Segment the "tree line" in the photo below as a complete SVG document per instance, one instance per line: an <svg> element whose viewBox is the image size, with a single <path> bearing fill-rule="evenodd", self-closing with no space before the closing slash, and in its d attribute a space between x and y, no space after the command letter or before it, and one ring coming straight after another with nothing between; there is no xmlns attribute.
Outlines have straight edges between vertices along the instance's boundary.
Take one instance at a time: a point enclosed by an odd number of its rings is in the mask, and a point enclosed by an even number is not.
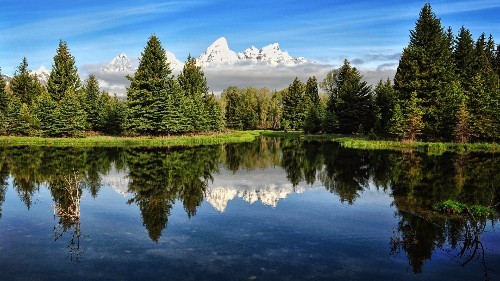
<svg viewBox="0 0 500 281"><path fill-rule="evenodd" d="M475 42L470 31L463 26L455 37L451 29L445 30L432 11L430 4L425 4L410 36L410 42L402 53L393 84L389 79L380 81L375 87L368 85L358 70L345 60L340 67L329 72L322 82L311 76L305 83L296 78L287 88L280 91L270 91L266 89L227 87L218 98L209 91L204 73L193 58L189 57L181 73L174 78L159 38L151 36L141 56L139 67L133 76L127 76L131 83L127 91L127 101L121 101L100 90L97 78L91 74L82 87L73 58L63 40L59 44L47 86L43 86L28 70L28 64L25 57L7 87L0 77L0 135L83 136L87 130L108 134L163 135L220 131L226 128L243 130L254 129L301 130L310 133L368 134L372 136L390 137L411 141L415 139L464 142L471 141L497 141L500 134L500 46L495 44L493 37L482 34Z"/></svg>

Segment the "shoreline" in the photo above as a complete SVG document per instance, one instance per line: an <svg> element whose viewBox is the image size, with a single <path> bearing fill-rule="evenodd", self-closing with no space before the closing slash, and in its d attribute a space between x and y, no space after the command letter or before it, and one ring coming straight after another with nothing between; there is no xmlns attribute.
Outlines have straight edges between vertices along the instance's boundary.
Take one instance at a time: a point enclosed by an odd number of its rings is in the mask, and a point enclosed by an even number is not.
<svg viewBox="0 0 500 281"><path fill-rule="evenodd" d="M337 135L315 134L307 134L300 132L290 132L263 130L251 130L249 131L230 131L218 133L191 135L167 136L146 136L134 137L112 136L90 136L83 138L54 138L32 137L6 136L0 136L0 146L10 147L21 146L41 146L64 147L163 147L186 146L211 145L248 142L254 141L258 137L273 137L289 139L314 140L321 141L331 141L336 142L344 148L374 150L410 151L414 150L426 152L432 154L441 154L445 152L456 152L460 153L469 152L491 152L495 153L500 151L500 146L495 143L463 143L441 142L406 142L391 140L373 140L364 135Z"/></svg>

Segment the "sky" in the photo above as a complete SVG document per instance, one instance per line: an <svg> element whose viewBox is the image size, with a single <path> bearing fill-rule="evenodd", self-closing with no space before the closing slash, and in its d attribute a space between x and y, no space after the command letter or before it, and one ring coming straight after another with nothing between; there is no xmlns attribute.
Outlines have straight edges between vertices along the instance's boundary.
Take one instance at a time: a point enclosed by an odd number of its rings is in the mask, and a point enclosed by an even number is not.
<svg viewBox="0 0 500 281"><path fill-rule="evenodd" d="M240 52L253 45L259 48L277 42L294 57L304 57L321 65L337 68L345 58L366 73L395 69L401 52L409 41L409 30L413 29L420 10L426 1L400 0L369 1L365 0L351 1L343 0L279 1L260 0L244 1L214 0L204 1L139 1L123 0L119 1L85 0L60 1L0 0L0 66L4 74L12 75L23 57L27 57L30 68L36 69L43 65L50 70L59 39L66 41L79 69L89 69L88 65L103 65L124 51L129 57L139 57L150 35L158 35L165 49L172 52L182 61L190 54L196 57L221 35L227 38L230 49ZM476 38L483 32L494 35L500 43L500 1L483 0L471 1L442 1L430 1L433 9L443 26L451 26L455 34L463 24Z"/></svg>

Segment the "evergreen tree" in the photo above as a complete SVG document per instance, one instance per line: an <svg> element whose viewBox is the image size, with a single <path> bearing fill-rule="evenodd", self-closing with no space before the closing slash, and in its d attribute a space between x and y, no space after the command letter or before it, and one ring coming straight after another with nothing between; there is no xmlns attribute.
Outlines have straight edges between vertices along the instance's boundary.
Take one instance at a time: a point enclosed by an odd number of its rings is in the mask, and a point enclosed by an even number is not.
<svg viewBox="0 0 500 281"><path fill-rule="evenodd" d="M57 134L55 123L56 117L56 111L57 105L55 101L53 101L51 96L45 91L42 95L40 95L34 103L34 109L33 109L35 116L38 121L42 136L56 136Z"/></svg>
<svg viewBox="0 0 500 281"><path fill-rule="evenodd" d="M2 76L1 67L0 70L0 113L2 116L6 112L8 104L8 97L6 89L6 82L3 75ZM1 120L0 121L0 127L1 125Z"/></svg>
<svg viewBox="0 0 500 281"><path fill-rule="evenodd" d="M322 131L323 127L324 117L325 112L324 105L320 102L322 101L318 101L318 103L312 106L308 112L304 124L304 131L307 133L318 133Z"/></svg>
<svg viewBox="0 0 500 281"><path fill-rule="evenodd" d="M470 89L470 84L472 80L475 75L474 63L475 59L474 52L474 42L472 38L470 31L462 26L458 35L456 39L456 47L453 55L456 67L456 73L462 84L466 90Z"/></svg>
<svg viewBox="0 0 500 281"><path fill-rule="evenodd" d="M54 57L54 63L48 80L47 89L49 93L52 97L54 101L59 102L63 98L66 93L75 92L80 88L80 79L78 75L74 57L70 54L69 50L65 41L60 40L58 48Z"/></svg>
<svg viewBox="0 0 500 281"><path fill-rule="evenodd" d="M295 130L299 130L303 129L306 114L305 101L305 85L296 77L290 86L289 86L287 91L283 95L283 118L287 123L289 125L289 129Z"/></svg>
<svg viewBox="0 0 500 281"><path fill-rule="evenodd" d="M87 124L90 130L97 131L102 123L100 120L99 115L103 107L101 103L102 99L100 98L101 94L98 81L95 75L91 74L85 82L84 88L84 107L87 114Z"/></svg>
<svg viewBox="0 0 500 281"><path fill-rule="evenodd" d="M174 102L169 96L178 96L177 93L180 89L171 74L171 70L166 58L165 51L157 37L153 35L149 39L140 60L139 66L133 77L127 76L131 83L127 91L127 99L128 111L126 123L126 129L142 134L166 134L177 131L173 126L175 121L170 116L179 116L180 107L173 107Z"/></svg>
<svg viewBox="0 0 500 281"><path fill-rule="evenodd" d="M26 58L23 58L22 63L18 66L9 86L12 92L12 94L20 99L21 103L25 103L28 105L30 105L34 99L42 93L43 87L37 78L30 74L28 67L28 63Z"/></svg>
<svg viewBox="0 0 500 281"><path fill-rule="evenodd" d="M375 102L377 110L377 122L378 120L377 129L377 133L381 134L385 134L389 133L388 128L389 122L392 116L392 110L394 106L396 95L394 88L391 83L391 82L388 78L384 83L381 79L375 89Z"/></svg>
<svg viewBox="0 0 500 281"><path fill-rule="evenodd" d="M422 134L422 129L424 128L423 117L424 112L419 104L421 102L418 98L416 93L412 93L411 97L406 106L406 110L407 112L406 117L406 121L405 123L403 136L405 140L411 141L415 141L418 136Z"/></svg>
<svg viewBox="0 0 500 281"><path fill-rule="evenodd" d="M233 129L243 129L242 119L240 121L240 95L239 91L237 87L228 87L223 91L222 96L225 101L225 119L227 127Z"/></svg>
<svg viewBox="0 0 500 281"><path fill-rule="evenodd" d="M215 132L222 131L222 130L224 126L224 122L222 112L221 106L219 102L216 98L214 94L209 94L204 97L204 102L206 109L208 124L207 122L207 127L209 131L217 131Z"/></svg>
<svg viewBox="0 0 500 281"><path fill-rule="evenodd" d="M196 60L190 56L189 56L183 70L178 77L178 81L180 86L184 92L190 104L189 112L187 112L188 116L191 121L193 128L193 130L198 132L210 130L210 118L220 119L222 116L210 116L208 111L212 110L212 113L216 113L213 107L210 110L209 106L213 106L215 104L208 105L206 102L210 100L208 97L208 88L206 79L203 72L199 66L196 66Z"/></svg>
<svg viewBox="0 0 500 281"><path fill-rule="evenodd" d="M281 93L277 91L274 91L271 98L269 107L268 112L268 119L269 129L272 129L276 130L281 128L282 111L281 100L282 100Z"/></svg>
<svg viewBox="0 0 500 281"><path fill-rule="evenodd" d="M391 111L391 118L389 122L389 133L396 137L402 140L405 129L405 126L406 120L401 107L399 103L396 103L394 107Z"/></svg>
<svg viewBox="0 0 500 281"><path fill-rule="evenodd" d="M469 113L467 109L465 100L463 99L460 105L460 107L457 113L456 120L456 124L454 129L454 133L455 141L462 143L468 142L471 134L470 130L469 117Z"/></svg>
<svg viewBox="0 0 500 281"><path fill-rule="evenodd" d="M305 88L305 106L308 111L311 106L318 105L320 101L318 89L318 84L317 80L315 76L311 76L313 77L308 78Z"/></svg>
<svg viewBox="0 0 500 281"><path fill-rule="evenodd" d="M71 137L84 137L85 133L86 125L86 113L83 106L80 103L80 98L78 97L78 93L72 92L68 92L63 94L63 98L59 101L58 105L54 111L54 121L53 128L54 136Z"/></svg>
<svg viewBox="0 0 500 281"><path fill-rule="evenodd" d="M356 133L361 127L365 131L369 131L374 125L375 115L373 98L370 86L368 86L366 81L362 81L362 76L356 68L351 67L349 61L345 60L342 66L339 70L335 82L335 87L333 92L329 98L327 110L332 113L329 118L335 116L338 122L338 132L343 133Z"/></svg>
<svg viewBox="0 0 500 281"><path fill-rule="evenodd" d="M442 112L440 108L443 100L447 94L447 87L455 80L453 63L449 36L442 27L439 20L432 11L430 4L425 4L420 13L420 16L415 25L415 29L410 32L410 41L408 46L403 51L394 81L399 99L403 101L409 101L413 93L417 93L417 98L421 100L421 105L424 112L423 121L425 125L424 132L424 136L429 139L452 137L441 134L444 118L440 115Z"/></svg>

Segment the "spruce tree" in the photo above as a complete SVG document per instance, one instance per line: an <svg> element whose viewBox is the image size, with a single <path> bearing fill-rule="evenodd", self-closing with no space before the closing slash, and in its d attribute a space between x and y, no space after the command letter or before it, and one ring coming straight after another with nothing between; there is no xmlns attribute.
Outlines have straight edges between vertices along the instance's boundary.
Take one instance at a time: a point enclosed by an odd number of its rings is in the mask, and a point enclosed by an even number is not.
<svg viewBox="0 0 500 281"><path fill-rule="evenodd" d="M421 102L414 91L411 96L406 106L406 120L404 128L403 139L410 141L415 141L422 133L422 129L424 128L423 117L424 113L419 103Z"/></svg>
<svg viewBox="0 0 500 281"><path fill-rule="evenodd" d="M85 82L84 89L84 107L87 114L87 123L90 129L96 131L100 128L100 121L99 114L102 107L101 102L102 102L100 90L98 81L95 75L91 74Z"/></svg>
<svg viewBox="0 0 500 281"><path fill-rule="evenodd" d="M309 110L309 108L315 105L318 105L320 101L318 89L318 84L317 80L315 76L311 76L313 77L308 78L305 88L305 104L306 110Z"/></svg>
<svg viewBox="0 0 500 281"><path fill-rule="evenodd" d="M362 76L356 68L350 66L350 63L345 59L343 64L339 70L336 79L334 91L329 98L327 110L332 113L331 117L335 116L338 122L338 131L341 133L354 133L359 131L359 128L363 128L363 131L369 131L374 125L375 117L374 102L370 86L368 86L366 81L362 81Z"/></svg>
<svg viewBox="0 0 500 281"><path fill-rule="evenodd" d="M303 129L304 122L306 114L305 105L305 85L296 77L283 96L283 118L287 123L289 125L289 129L295 130L299 130Z"/></svg>
<svg viewBox="0 0 500 281"><path fill-rule="evenodd" d="M394 88L389 79L384 82L380 80L375 89L375 103L378 113L377 119L378 123L376 129L378 134L385 134L389 133L388 128L389 122L392 116L392 110L394 106L396 95Z"/></svg>
<svg viewBox="0 0 500 281"><path fill-rule="evenodd" d="M32 101L43 92L43 87L37 78L30 74L28 67L28 63L26 58L23 58L22 63L18 66L14 75L10 82L9 86L14 96L18 97L21 103L26 103L27 105L31 105Z"/></svg>
<svg viewBox="0 0 500 281"><path fill-rule="evenodd" d="M421 100L421 104L424 111L423 121L425 125L424 132L424 137L429 139L442 138L450 138L441 133L444 119L440 108L443 100L447 94L447 87L455 80L454 65L452 57L449 34L445 32L440 22L432 11L430 4L425 4L415 25L415 29L410 32L410 40L409 44L403 51L394 81L399 99L403 101L409 101L413 93L417 93L417 98Z"/></svg>
<svg viewBox="0 0 500 281"><path fill-rule="evenodd" d="M0 69L0 114L5 114L8 104L8 97L6 87L6 82L4 76L2 75L1 68ZM1 125L1 120L0 121L0 127Z"/></svg>
<svg viewBox="0 0 500 281"><path fill-rule="evenodd" d="M55 126L55 122L57 118L56 113L57 104L47 92L45 92L41 95L40 95L34 103L34 109L33 109L36 119L38 120L40 129L43 136L56 136L57 132Z"/></svg>
<svg viewBox="0 0 500 281"><path fill-rule="evenodd" d="M187 61L183 68L183 71L179 74L178 79L179 84L186 96L186 98L190 100L190 109L187 113L193 126L193 130L198 132L201 131L205 131L209 130L209 119L213 117L208 114L209 109L207 104L205 103L208 93L208 88L206 79L203 72L199 66L196 66L196 60L189 55ZM220 118L220 116L212 116L215 118Z"/></svg>
<svg viewBox="0 0 500 281"><path fill-rule="evenodd" d="M459 110L458 110L456 118L456 122L454 130L454 133L455 141L461 143L465 143L469 141L471 133L470 127L469 112L468 112L466 104L465 99L462 99Z"/></svg>
<svg viewBox="0 0 500 281"><path fill-rule="evenodd" d="M455 50L453 55L455 63L457 76L462 84L466 90L470 89L470 84L475 74L474 64L475 64L474 46L474 42L470 31L462 26L458 35L455 42L456 46Z"/></svg>
<svg viewBox="0 0 500 281"><path fill-rule="evenodd" d="M171 74L171 70L166 58L165 51L157 37L153 34L149 39L141 56L140 63L138 68L133 77L129 76L127 78L131 81L131 85L127 90L127 112L126 129L142 134L167 134L171 132L178 131L173 126L175 121L170 116L178 116L179 107L174 107L170 96L175 96L180 89Z"/></svg>
<svg viewBox="0 0 500 281"><path fill-rule="evenodd" d="M52 97L54 101L59 102L63 98L66 93L78 91L81 83L78 75L74 57L70 54L69 50L65 41L60 40L58 48L54 57L54 63L48 80L47 89L49 93Z"/></svg>
<svg viewBox="0 0 500 281"><path fill-rule="evenodd" d="M402 139L405 130L405 126L406 120L402 109L400 104L396 103L394 107L391 111L391 118L389 122L388 129L390 134L397 138Z"/></svg>
<svg viewBox="0 0 500 281"><path fill-rule="evenodd" d="M53 128L55 136L70 137L85 137L86 121L87 117L84 108L81 104L77 93L71 91L64 94L62 99L59 102L57 107L54 111L54 123Z"/></svg>

